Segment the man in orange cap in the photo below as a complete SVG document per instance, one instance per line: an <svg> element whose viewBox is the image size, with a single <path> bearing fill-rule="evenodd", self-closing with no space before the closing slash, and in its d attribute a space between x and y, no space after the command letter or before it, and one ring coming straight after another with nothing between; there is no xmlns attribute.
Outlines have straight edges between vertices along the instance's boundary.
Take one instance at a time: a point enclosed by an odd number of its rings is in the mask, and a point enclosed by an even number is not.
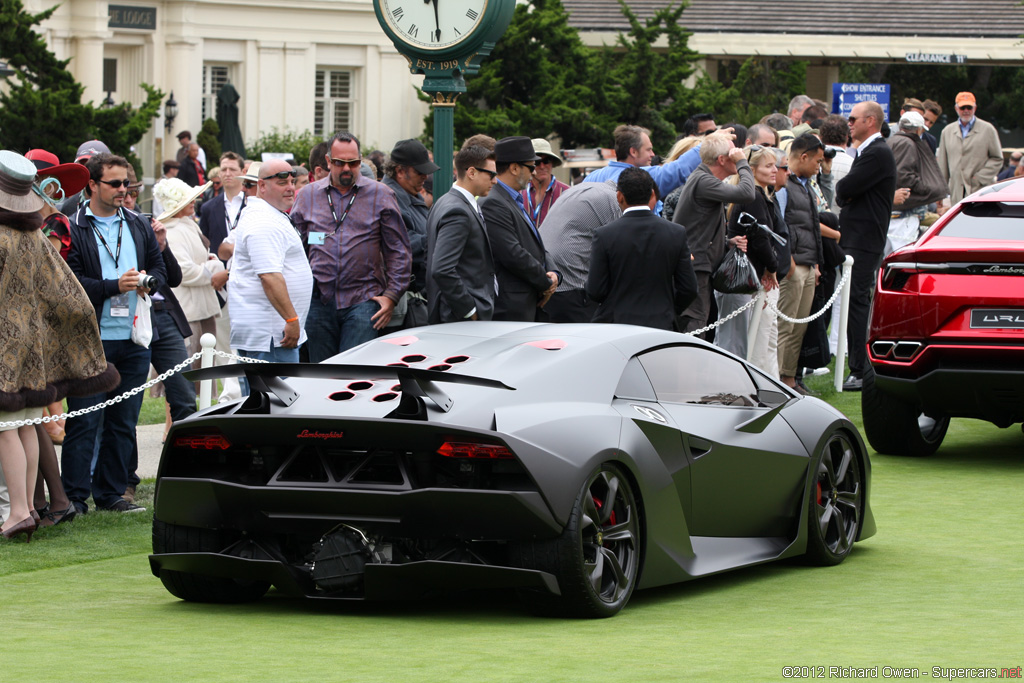
<svg viewBox="0 0 1024 683"><path fill-rule="evenodd" d="M950 195L949 200L951 206L968 195L994 182L1002 164L1002 149L998 134L993 125L977 117L977 105L975 96L970 92L961 92L956 96L955 107L958 117L957 123L948 125L942 130L937 162L943 177L948 183Z"/></svg>

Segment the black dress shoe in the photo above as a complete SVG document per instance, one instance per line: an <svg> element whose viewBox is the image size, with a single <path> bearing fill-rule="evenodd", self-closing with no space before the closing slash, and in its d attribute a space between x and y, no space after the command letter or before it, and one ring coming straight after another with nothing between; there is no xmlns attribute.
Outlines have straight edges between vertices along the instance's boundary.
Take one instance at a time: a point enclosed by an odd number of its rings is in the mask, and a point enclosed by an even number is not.
<svg viewBox="0 0 1024 683"><path fill-rule="evenodd" d="M849 391L853 392L862 390L862 385L863 383L861 378L851 374L845 381L842 387L843 391Z"/></svg>
<svg viewBox="0 0 1024 683"><path fill-rule="evenodd" d="M801 379L796 381L795 389L799 393L809 396L818 396L819 393L808 388Z"/></svg>

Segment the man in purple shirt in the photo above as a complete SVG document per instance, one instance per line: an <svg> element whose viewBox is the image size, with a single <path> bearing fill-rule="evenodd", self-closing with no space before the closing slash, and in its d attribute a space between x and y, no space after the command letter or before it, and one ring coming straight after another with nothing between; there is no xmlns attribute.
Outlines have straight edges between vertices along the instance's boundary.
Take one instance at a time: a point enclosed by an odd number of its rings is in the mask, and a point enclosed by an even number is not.
<svg viewBox="0 0 1024 683"><path fill-rule="evenodd" d="M347 132L339 132L331 142L327 158L330 168L330 175L299 190L290 216L307 250L314 279L312 301L306 327L311 362L319 362L374 338L389 323L394 307L410 283L412 259L409 240L394 192L385 185L360 174L362 160L358 138Z"/></svg>

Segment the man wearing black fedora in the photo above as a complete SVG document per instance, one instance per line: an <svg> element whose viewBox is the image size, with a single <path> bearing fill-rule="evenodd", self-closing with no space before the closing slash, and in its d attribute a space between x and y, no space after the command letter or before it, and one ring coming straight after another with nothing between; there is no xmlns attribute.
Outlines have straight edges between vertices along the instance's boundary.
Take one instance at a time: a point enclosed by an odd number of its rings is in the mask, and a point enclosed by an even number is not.
<svg viewBox="0 0 1024 683"><path fill-rule="evenodd" d="M498 288L493 320L547 321L543 308L559 283L560 277L553 267L550 256L545 249L540 234L526 209L521 192L529 186L536 162L539 158L535 153L531 139L523 136L501 138L495 145L497 185L481 203L481 207L492 252Z"/></svg>

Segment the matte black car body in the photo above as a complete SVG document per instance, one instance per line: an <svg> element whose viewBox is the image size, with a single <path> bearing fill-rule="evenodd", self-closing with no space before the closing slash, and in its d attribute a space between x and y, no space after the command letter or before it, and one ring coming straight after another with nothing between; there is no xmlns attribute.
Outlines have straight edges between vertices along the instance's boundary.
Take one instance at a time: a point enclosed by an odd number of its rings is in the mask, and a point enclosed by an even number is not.
<svg viewBox="0 0 1024 683"><path fill-rule="evenodd" d="M157 482L152 570L176 596L194 600L237 600L257 598L271 584L291 594L326 599L381 599L413 597L447 589L512 586L554 603L560 613L607 617L621 609L634 587L652 587L805 553L821 564L835 564L875 529L868 500L871 467L858 431L842 414L817 399L798 396L737 358L692 337L635 326L466 322L411 330L370 342L318 365L224 366L191 374L207 377L246 372L254 388L249 400L215 406L174 425L166 442Z"/></svg>

